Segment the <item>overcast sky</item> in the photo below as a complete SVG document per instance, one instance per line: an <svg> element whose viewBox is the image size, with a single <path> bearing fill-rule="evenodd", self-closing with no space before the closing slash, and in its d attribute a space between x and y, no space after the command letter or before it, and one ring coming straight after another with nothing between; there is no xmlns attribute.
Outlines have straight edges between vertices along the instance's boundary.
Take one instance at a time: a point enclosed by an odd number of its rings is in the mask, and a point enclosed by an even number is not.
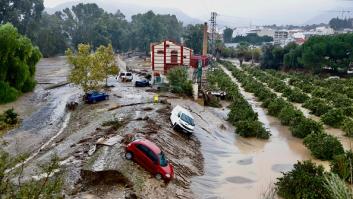
<svg viewBox="0 0 353 199"><path fill-rule="evenodd" d="M337 0L96 0L97 5L101 1L109 1L117 4L120 2L152 7L165 7L178 8L190 16L200 18L202 19L210 15L211 10L220 13L219 19L228 20L232 18L236 20L237 18L244 19L258 23L296 24L300 24L328 10L333 10L342 9L348 7L353 7L353 1ZM44 0L45 7L53 7L59 4L72 1L74 0Z"/></svg>

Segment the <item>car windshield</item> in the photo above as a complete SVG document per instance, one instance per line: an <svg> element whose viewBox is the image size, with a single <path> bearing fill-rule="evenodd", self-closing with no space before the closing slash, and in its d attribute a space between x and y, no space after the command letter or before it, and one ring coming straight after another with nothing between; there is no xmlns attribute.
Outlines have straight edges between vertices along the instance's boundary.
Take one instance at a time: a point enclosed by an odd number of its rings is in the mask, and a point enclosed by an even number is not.
<svg viewBox="0 0 353 199"><path fill-rule="evenodd" d="M132 76L132 74L131 73L127 73L126 76Z"/></svg>
<svg viewBox="0 0 353 199"><path fill-rule="evenodd" d="M165 167L168 165L168 162L163 152L162 151L159 155L159 160L160 166Z"/></svg>
<svg viewBox="0 0 353 199"><path fill-rule="evenodd" d="M192 126L194 126L194 120L190 117L183 113L181 115L181 119L185 122Z"/></svg>

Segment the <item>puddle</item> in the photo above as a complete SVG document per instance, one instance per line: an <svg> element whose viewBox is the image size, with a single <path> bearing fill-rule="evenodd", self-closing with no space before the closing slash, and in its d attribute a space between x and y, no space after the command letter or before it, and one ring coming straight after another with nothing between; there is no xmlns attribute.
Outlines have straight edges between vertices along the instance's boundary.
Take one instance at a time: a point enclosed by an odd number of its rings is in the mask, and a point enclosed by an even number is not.
<svg viewBox="0 0 353 199"><path fill-rule="evenodd" d="M251 158L247 158L249 159L245 159L237 161L238 164L241 165L249 165L253 163L253 159Z"/></svg>
<svg viewBox="0 0 353 199"><path fill-rule="evenodd" d="M248 184L256 182L252 180L244 177L238 176L234 176L236 177L230 177L226 178L226 181L231 183L238 184Z"/></svg>

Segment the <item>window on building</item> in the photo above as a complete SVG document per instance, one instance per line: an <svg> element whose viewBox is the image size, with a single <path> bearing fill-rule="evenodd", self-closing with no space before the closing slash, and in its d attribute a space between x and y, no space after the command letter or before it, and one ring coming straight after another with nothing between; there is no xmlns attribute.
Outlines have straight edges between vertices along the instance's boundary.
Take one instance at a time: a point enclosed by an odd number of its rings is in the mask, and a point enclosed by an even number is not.
<svg viewBox="0 0 353 199"><path fill-rule="evenodd" d="M158 49L157 54L164 54L164 51L163 50L159 50Z"/></svg>

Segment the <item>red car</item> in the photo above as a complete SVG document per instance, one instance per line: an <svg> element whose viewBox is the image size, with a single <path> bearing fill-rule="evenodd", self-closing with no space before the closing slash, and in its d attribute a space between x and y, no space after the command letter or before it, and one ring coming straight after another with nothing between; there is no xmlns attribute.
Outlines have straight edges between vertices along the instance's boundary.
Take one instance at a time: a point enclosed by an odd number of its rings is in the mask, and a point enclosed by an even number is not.
<svg viewBox="0 0 353 199"><path fill-rule="evenodd" d="M172 165L168 162L163 152L155 144L148 140L144 139L142 140L136 140L128 144L126 148L125 158L129 160L133 160L150 172L159 180L163 179L166 183L170 181L174 178L174 169Z"/></svg>

